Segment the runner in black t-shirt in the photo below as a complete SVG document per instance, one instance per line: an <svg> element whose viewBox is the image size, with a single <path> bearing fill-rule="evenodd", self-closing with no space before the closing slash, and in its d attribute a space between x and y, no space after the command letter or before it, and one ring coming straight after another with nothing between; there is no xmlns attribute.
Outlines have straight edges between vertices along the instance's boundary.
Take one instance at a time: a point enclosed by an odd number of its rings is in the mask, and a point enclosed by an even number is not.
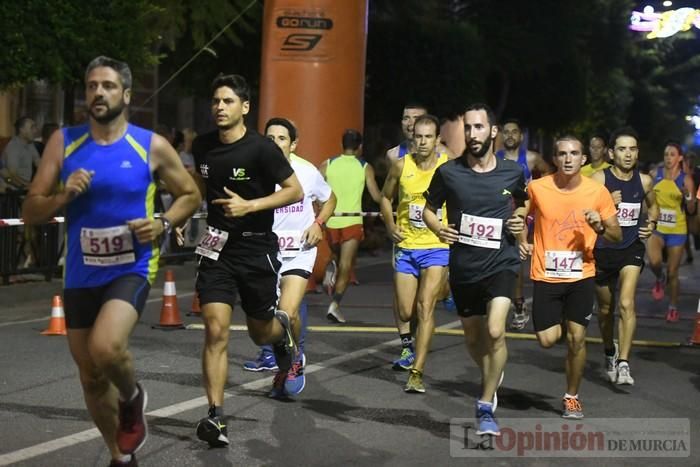
<svg viewBox="0 0 700 467"><path fill-rule="evenodd" d="M523 213L526 196L523 169L515 162L496 158L493 149L493 141L498 131L492 111L484 104L475 104L466 109L464 117L466 150L462 156L444 164L437 169L426 194L427 203L423 215L424 223L445 242L450 244L449 278L451 290L461 318L469 352L482 373L482 394L476 404L477 434L500 435L499 428L493 417L496 406L496 391L502 377L507 357L505 337L505 325L511 302L512 286L521 265L515 237L524 230ZM436 210L446 202L449 227L438 221Z"/></svg>
<svg viewBox="0 0 700 467"><path fill-rule="evenodd" d="M201 136L194 140L192 150L196 162L197 182L208 204L208 229L195 251L201 256L196 286L199 296L206 333L203 361L204 384L210 406L208 417L201 419L197 427L197 436L212 446L225 446L229 444L223 416L223 399L228 367L227 348L232 311L238 292L246 316L249 335L257 345L272 344L279 368L274 384L283 384L296 352L296 346L291 331L290 316L284 311L276 309L279 262L277 237L272 230L275 208L297 202L303 195L302 189L289 163L281 151L273 142L246 128L243 117L249 112L249 89L245 79L237 75L217 76L212 85L212 115L219 130ZM275 192L275 184L282 186Z"/></svg>

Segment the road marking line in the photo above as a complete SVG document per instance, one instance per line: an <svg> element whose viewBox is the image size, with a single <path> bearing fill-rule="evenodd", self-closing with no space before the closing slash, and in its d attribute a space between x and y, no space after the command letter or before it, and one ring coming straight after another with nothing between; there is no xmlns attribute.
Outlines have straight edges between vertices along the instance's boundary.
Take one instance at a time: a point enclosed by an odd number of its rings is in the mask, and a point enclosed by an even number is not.
<svg viewBox="0 0 700 467"><path fill-rule="evenodd" d="M94 428L14 451L0 455L0 466L4 466L43 455L101 437L100 431ZM401 339L397 338L370 347L345 354L314 364L308 365L305 369L306 374L314 373L362 356L371 355L381 352L385 347L400 345ZM200 407L208 406L206 395L148 412L147 415L152 418L161 418L170 417ZM271 386L274 375L236 386L238 391L260 389ZM461 321L455 321L440 327L449 329L461 325ZM223 399L227 399L235 395L225 391Z"/></svg>

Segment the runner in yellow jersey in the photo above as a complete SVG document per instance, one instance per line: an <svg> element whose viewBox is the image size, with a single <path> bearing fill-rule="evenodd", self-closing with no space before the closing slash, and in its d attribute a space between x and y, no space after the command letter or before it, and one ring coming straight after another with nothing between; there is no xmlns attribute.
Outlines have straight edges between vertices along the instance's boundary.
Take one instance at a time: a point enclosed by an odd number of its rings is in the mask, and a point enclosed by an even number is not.
<svg viewBox="0 0 700 467"><path fill-rule="evenodd" d="M595 173L611 167L611 165L608 161L608 150L605 136L598 134L594 134L589 141L589 151L590 155L588 164L581 167L580 171L581 175L590 177Z"/></svg>
<svg viewBox="0 0 700 467"><path fill-rule="evenodd" d="M436 169L448 160L447 154L436 152L439 132L439 121L435 116L424 115L417 118L414 128L413 145L415 150L393 164L384 184L380 206L387 230L396 245L394 256L395 269L394 280L396 304L400 320L407 324L413 319L417 319L415 358L405 388L406 392L424 393L425 389L422 378L425 362L434 330L434 309L438 291L446 278L449 255L448 245L440 241L436 235L428 229L422 219L422 214L425 204L424 192L428 187ZM398 194L397 219L394 223L392 211L392 200ZM401 336L403 345L411 340L411 333Z"/></svg>
<svg viewBox="0 0 700 467"><path fill-rule="evenodd" d="M664 290L667 282L670 287L670 301L666 315L667 322L676 322L680 319L677 308L679 292L679 281L678 272L688 232L685 210L694 214L696 206L695 187L691 176L683 171L681 165L683 157L683 153L680 145L674 142L668 142L665 148L663 166L658 168L654 176L654 192L660 212L656 229L647 244L647 252L652 271L656 277L656 282L652 292L653 298L658 301L664 297ZM663 271L662 252L665 247L668 255L666 275Z"/></svg>

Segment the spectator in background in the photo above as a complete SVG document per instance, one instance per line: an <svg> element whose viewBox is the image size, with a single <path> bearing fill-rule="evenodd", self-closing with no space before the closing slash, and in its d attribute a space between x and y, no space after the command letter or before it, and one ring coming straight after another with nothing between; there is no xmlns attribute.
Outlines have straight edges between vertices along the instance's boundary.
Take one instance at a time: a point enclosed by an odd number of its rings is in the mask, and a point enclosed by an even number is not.
<svg viewBox="0 0 700 467"><path fill-rule="evenodd" d="M34 144L40 157L43 153L45 146L53 132L59 129L59 125L55 123L51 122L47 122L42 126L41 135L41 141L35 141Z"/></svg>
<svg viewBox="0 0 700 467"><path fill-rule="evenodd" d="M8 184L16 188L23 189L27 189L31 180L33 167L39 164L39 154L33 142L36 131L36 125L30 117L22 116L15 123L15 136L9 141L2 154L2 176Z"/></svg>
<svg viewBox="0 0 700 467"><path fill-rule="evenodd" d="M183 164L188 171L188 172L193 173L195 169L194 168L194 157L192 153L192 143L197 134L193 129L189 128L184 128L181 133L183 137L182 144L182 148L178 148L180 158Z"/></svg>

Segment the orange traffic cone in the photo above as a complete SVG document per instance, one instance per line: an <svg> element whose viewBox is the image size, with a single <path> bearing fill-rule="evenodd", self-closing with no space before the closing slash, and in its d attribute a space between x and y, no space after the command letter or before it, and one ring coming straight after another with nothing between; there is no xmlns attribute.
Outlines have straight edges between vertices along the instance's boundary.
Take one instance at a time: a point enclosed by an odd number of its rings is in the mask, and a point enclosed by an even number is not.
<svg viewBox="0 0 700 467"><path fill-rule="evenodd" d="M48 328L40 333L43 335L66 335L66 328L64 310L61 295L54 295L52 302L52 307L50 320Z"/></svg>
<svg viewBox="0 0 700 467"><path fill-rule="evenodd" d="M201 311L198 293L195 291L191 308L190 313L189 311L188 316L201 316Z"/></svg>
<svg viewBox="0 0 700 467"><path fill-rule="evenodd" d="M700 345L700 301L699 299L698 306L694 327L694 331L692 336L690 340L691 343L695 345Z"/></svg>
<svg viewBox="0 0 700 467"><path fill-rule="evenodd" d="M159 324L152 326L155 329L171 330L176 329L184 329L184 325L181 319L178 306L174 274L171 270L165 270L165 278L162 307L161 311Z"/></svg>

